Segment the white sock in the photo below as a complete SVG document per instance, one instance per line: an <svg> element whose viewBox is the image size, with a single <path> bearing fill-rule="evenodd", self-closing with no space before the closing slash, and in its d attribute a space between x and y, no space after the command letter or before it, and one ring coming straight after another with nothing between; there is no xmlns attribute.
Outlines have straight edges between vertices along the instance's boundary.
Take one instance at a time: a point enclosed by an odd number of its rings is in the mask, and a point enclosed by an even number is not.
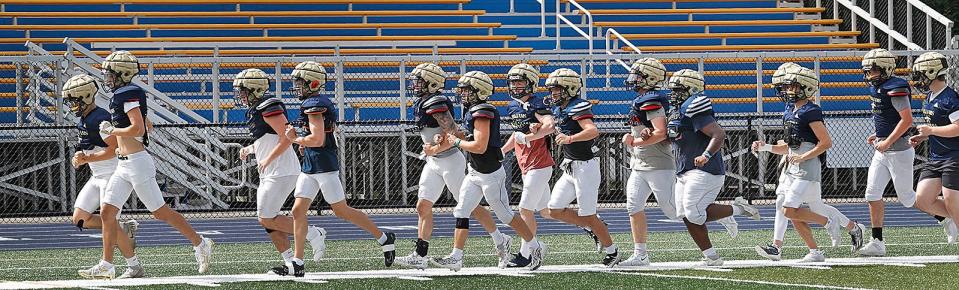
<svg viewBox="0 0 959 290"><path fill-rule="evenodd" d="M520 255L524 257L528 258L531 256L531 252L533 248L538 246L538 242L536 238L535 237L528 242L524 241L520 248Z"/></svg>
<svg viewBox="0 0 959 290"><path fill-rule="evenodd" d="M809 253L813 253L814 254L819 252L819 250L818 249L814 249L810 248L809 251Z"/></svg>
<svg viewBox="0 0 959 290"><path fill-rule="evenodd" d="M613 244L608 247L605 248L606 255L607 254L612 254L616 252L617 250L617 246L616 248L615 244Z"/></svg>
<svg viewBox="0 0 959 290"><path fill-rule="evenodd" d="M732 208L732 215L736 216L741 215L742 215L743 211L741 207L739 206L733 205Z"/></svg>
<svg viewBox="0 0 959 290"><path fill-rule="evenodd" d="M384 245L387 240L387 237L385 233L381 233L381 236L377 239L377 243L382 246L383 245Z"/></svg>
<svg viewBox="0 0 959 290"><path fill-rule="evenodd" d="M306 239L309 241L311 241L317 237L321 234L319 230L315 227L309 227L307 233Z"/></svg>
<svg viewBox="0 0 959 290"><path fill-rule="evenodd" d="M130 258L126 258L126 262L128 267L135 267L140 265L140 261L139 261L137 256L134 256Z"/></svg>
<svg viewBox="0 0 959 290"><path fill-rule="evenodd" d="M633 250L634 255L641 255L646 253L646 243L634 243L634 252Z"/></svg>
<svg viewBox="0 0 959 290"><path fill-rule="evenodd" d="M718 255L715 249L714 248L710 248L702 251L704 257L711 259L719 258L718 257Z"/></svg>
<svg viewBox="0 0 959 290"><path fill-rule="evenodd" d="M206 241L201 235L201 240L199 244L192 248L197 252L199 252L201 248L205 246Z"/></svg>
<svg viewBox="0 0 959 290"><path fill-rule="evenodd" d="M489 233L493 240L496 244L502 243L504 238L500 231L498 229L493 232Z"/></svg>
<svg viewBox="0 0 959 290"><path fill-rule="evenodd" d="M294 254L291 248L281 253L281 256L285 264L286 263L291 262L294 256Z"/></svg>
<svg viewBox="0 0 959 290"><path fill-rule="evenodd" d="M521 239L521 241L520 248L522 252L522 249L527 247L527 241ZM535 236L534 239L535 241Z"/></svg>
<svg viewBox="0 0 959 290"><path fill-rule="evenodd" d="M101 260L99 264L97 265L99 266L108 268L113 267L113 264L110 262L104 261L106 260Z"/></svg>
<svg viewBox="0 0 959 290"><path fill-rule="evenodd" d="M461 259L462 259L463 255L463 251L462 249L454 248L451 253L450 256L454 258Z"/></svg>

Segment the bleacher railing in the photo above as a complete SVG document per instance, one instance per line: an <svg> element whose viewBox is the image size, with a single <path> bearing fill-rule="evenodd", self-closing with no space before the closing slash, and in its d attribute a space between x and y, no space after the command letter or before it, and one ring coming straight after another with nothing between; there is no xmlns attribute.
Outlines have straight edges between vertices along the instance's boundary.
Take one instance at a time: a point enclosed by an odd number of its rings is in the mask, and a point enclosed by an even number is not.
<svg viewBox="0 0 959 290"><path fill-rule="evenodd" d="M334 75L325 92L337 105L341 171L350 204L374 213L414 213L417 181L424 162L418 159L421 142L412 121L410 105L414 98L405 91L407 74L420 62L437 62L449 73L446 95L452 95L452 83L464 72L481 69L493 75L498 89L492 104L503 107L508 99L503 90L505 73L514 63L527 62L538 66L544 74L561 67L582 71L585 66L618 59L629 62L642 57L658 57L673 71L684 68L705 70L708 82L727 73L716 70L715 64L727 64L742 74L744 83L755 82L755 96L715 97L720 89L710 82L706 93L713 96L721 124L729 131L724 154L730 172L719 199L726 200L745 194L757 204L772 204L777 177L774 157L760 154L758 158L749 153L748 144L758 138L775 141L782 135L781 113L774 109L778 101L765 85L772 70L784 61L796 61L825 75L820 64L857 66L863 52L836 51L826 52L729 53L596 55L592 61L586 54L552 55L477 55L305 57L142 57L141 62L157 69L138 78L178 102L178 96L187 94L181 86L164 87L159 84L194 82L229 85L231 75L247 67L259 67L274 77L271 90L288 104L288 118L295 119L299 100L289 94L289 72L296 63L312 59L325 65ZM185 121L158 123L152 136L158 137L148 148L160 167L158 178L167 201L176 208L201 218L255 216L256 163L237 159L238 148L252 143L244 123L243 109L231 110L226 124ZM66 222L77 192L90 175L87 169L74 170L66 156L72 156L77 139L74 125L50 121L31 124L0 123L0 218L0 222ZM601 136L597 143L603 175L600 200L606 208L621 208L625 200L624 185L629 173L628 154L619 141L628 130L624 123L632 94L621 86L628 70L613 64L610 75L586 75L587 91L598 101L594 108ZM867 104L860 110L827 110L827 123L835 144L826 155L823 195L832 202L861 202L870 150L863 140L872 127ZM76 71L62 69L66 56L38 56L0 57L0 67L23 67L12 72L29 79L27 65L57 67L41 74L50 84L59 84ZM518 203L520 179L510 156L505 163L512 174L511 202ZM23 89L17 97L47 105L59 98L56 91L44 89L50 99L34 100L37 93ZM205 71L213 61L221 64L221 79L183 69L197 66ZM144 213L142 206L134 199L127 206L126 214ZM761 105L749 110L730 111L728 104ZM901 58L915 58L922 51L894 51ZM943 51L953 63L959 63L959 50ZM447 194L438 203L442 208L454 205ZM959 74L954 70L949 77L952 84L959 82ZM511 120L505 119L503 131L512 130ZM318 204L318 211L329 214L327 205ZM63 108L52 108L56 114L64 114ZM757 70L741 70L754 63ZM823 97L823 104L835 101ZM916 165L925 158L920 153ZM224 103L233 96L223 95Z"/></svg>
<svg viewBox="0 0 959 290"><path fill-rule="evenodd" d="M555 49L557 50L561 49L561 22L573 29L588 41L588 55L592 56L594 47L593 40L594 27L593 16L589 11L574 0L567 0L566 2L570 5L574 6L581 11L581 14L586 17L584 21L587 27L586 32L585 32L576 24L575 24L566 17L562 15L560 0L556 0L556 8L555 15L556 21L555 26L556 36L556 45ZM572 11L567 11L568 13Z"/></svg>
<svg viewBox="0 0 959 290"><path fill-rule="evenodd" d="M841 25L844 30L860 30L868 25L868 34L860 35L860 41L868 41L874 43L879 43L888 49L895 50L901 49L928 50L957 48L950 43L954 22L920 1L916 0L804 0L807 6L814 5L828 9L823 15L830 15L835 19L842 19L848 22Z"/></svg>
<svg viewBox="0 0 959 290"><path fill-rule="evenodd" d="M621 53L619 42L621 41L633 51L629 53L642 54L641 50L630 41L624 37L617 31L613 28L607 28L604 38L605 48L605 53L608 55L616 55ZM607 80L606 85L607 87L611 85L610 81L611 77L610 60L605 60L606 70L606 76ZM628 71L630 69L630 65L625 62L621 59L618 58L613 60L622 67Z"/></svg>

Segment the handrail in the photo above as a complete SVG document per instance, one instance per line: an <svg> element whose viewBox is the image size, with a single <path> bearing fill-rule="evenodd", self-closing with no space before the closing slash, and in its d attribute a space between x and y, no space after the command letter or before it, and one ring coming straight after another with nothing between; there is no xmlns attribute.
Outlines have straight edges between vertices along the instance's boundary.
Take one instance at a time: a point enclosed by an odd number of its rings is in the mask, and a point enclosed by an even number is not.
<svg viewBox="0 0 959 290"><path fill-rule="evenodd" d="M561 30L560 21L564 22L572 28L582 36L588 40L588 55L593 56L593 39L592 35L593 31L593 15L586 9L574 0L567 0L567 2L577 7L587 18L587 23L588 33L582 31L578 26L574 24L567 18L561 14L560 1L556 0L556 7L555 15L556 19L556 50L561 49Z"/></svg>
<svg viewBox="0 0 959 290"><path fill-rule="evenodd" d="M618 47L618 41L622 41L637 54L642 54L641 50L634 45L627 39L624 37L613 28L607 28L604 38L605 46L605 51L607 55L614 55L613 50L618 50L618 48L613 48L611 51L610 40L611 35L615 36L615 39L612 39L614 43L614 47ZM609 63L609 59L605 60L606 66L606 85L609 86L611 85L611 75ZM620 59L616 57L615 61L628 71L630 70L630 66Z"/></svg>
<svg viewBox="0 0 959 290"><path fill-rule="evenodd" d="M909 23L907 33L911 39L912 35L912 8L914 7L925 13L925 37L926 49L937 49L932 46L932 37L931 20L935 20L945 26L944 32L946 40L945 49L952 48L952 44L948 41L954 25L954 22L920 1L914 0L907 0L907 22ZM875 5L872 1L869 5ZM893 2L889 2L890 7Z"/></svg>
<svg viewBox="0 0 959 290"><path fill-rule="evenodd" d="M852 30L857 30L857 25L856 16L857 16L866 20L871 24L870 31L870 41L873 42L875 35L875 30L872 28L877 28L885 33L890 37L901 43L911 50L924 50L922 47L914 43L910 39L891 28L886 24L874 17L868 12L857 6L849 0L834 0L833 5L834 15L838 15L838 5L841 4L853 13L851 24L852 26Z"/></svg>

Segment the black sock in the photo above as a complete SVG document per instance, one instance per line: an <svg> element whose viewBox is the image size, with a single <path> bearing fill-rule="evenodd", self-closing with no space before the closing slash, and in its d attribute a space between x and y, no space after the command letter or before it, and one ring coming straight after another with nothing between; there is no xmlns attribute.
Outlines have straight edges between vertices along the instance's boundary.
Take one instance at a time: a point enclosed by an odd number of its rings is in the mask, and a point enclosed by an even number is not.
<svg viewBox="0 0 959 290"><path fill-rule="evenodd" d="M418 239L416 243L416 252L419 256L423 257L427 256L429 247L429 242L421 239Z"/></svg>
<svg viewBox="0 0 959 290"><path fill-rule="evenodd" d="M872 230L872 237L880 241L883 241L882 230L882 228L880 227L873 227Z"/></svg>
<svg viewBox="0 0 959 290"><path fill-rule="evenodd" d="M940 222L944 221L945 217L940 216L936 215L933 217Z"/></svg>

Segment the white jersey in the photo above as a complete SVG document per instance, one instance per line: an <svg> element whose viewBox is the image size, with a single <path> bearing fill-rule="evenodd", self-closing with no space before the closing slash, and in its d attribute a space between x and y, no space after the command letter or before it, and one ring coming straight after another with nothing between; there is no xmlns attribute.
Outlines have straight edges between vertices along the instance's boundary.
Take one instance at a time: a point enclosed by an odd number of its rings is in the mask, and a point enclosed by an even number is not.
<svg viewBox="0 0 959 290"><path fill-rule="evenodd" d="M91 162L87 163L89 166L94 177L107 177L113 174L117 167L118 161L119 160L115 157L109 159L100 161ZM88 156L96 153L105 151L107 148L99 147L94 147L94 150L83 150L83 153Z"/></svg>
<svg viewBox="0 0 959 290"><path fill-rule="evenodd" d="M300 164L292 145L287 145L287 149L264 169L260 175L260 178L291 176L299 175L300 171ZM257 161L266 159L279 142L279 136L275 134L265 134L254 142L254 154Z"/></svg>

